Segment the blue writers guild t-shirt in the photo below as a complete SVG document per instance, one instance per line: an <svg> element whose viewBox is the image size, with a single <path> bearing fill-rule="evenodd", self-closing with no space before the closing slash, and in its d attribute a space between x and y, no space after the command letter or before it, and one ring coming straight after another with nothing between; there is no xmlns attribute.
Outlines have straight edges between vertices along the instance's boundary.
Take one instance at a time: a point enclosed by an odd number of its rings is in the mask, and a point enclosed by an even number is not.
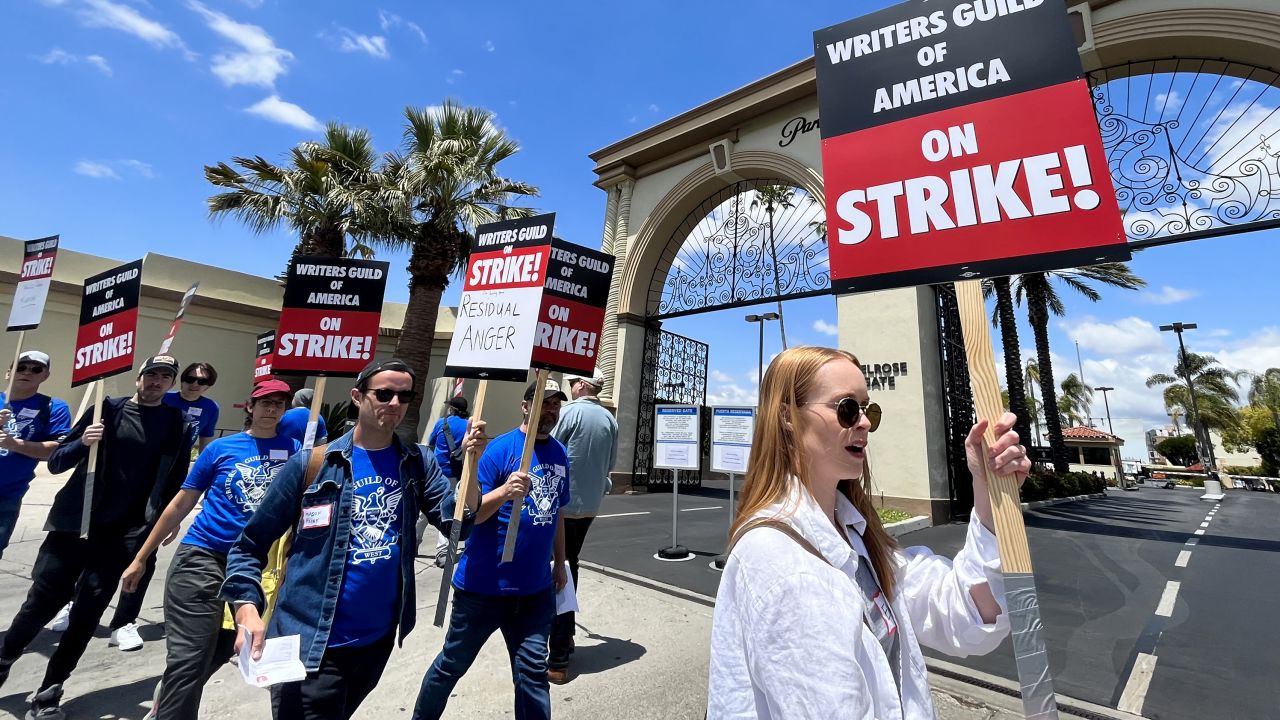
<svg viewBox="0 0 1280 720"><path fill-rule="evenodd" d="M300 443L304 443L307 422L309 417L309 409L305 407L288 409L280 418L277 427L278 434L294 438ZM317 415L317 422L316 439L327 437L328 433L323 416Z"/></svg>
<svg viewBox="0 0 1280 720"><path fill-rule="evenodd" d="M277 435L269 439L255 438L243 432L215 440L198 457L181 488L205 492L202 508L181 543L227 554L283 465L300 447L295 440Z"/></svg>
<svg viewBox="0 0 1280 720"><path fill-rule="evenodd" d="M188 401L182 398L178 391L169 391L163 398L164 403L182 411L184 418L195 426L197 438L212 438L215 433L220 410L218 404L210 398L202 396L195 401Z"/></svg>
<svg viewBox="0 0 1280 720"><path fill-rule="evenodd" d="M401 481L399 453L394 446L372 451L352 446L353 491L350 524L350 539L340 592L328 644L329 647L349 647L371 644L389 633L396 620L396 607L400 592L400 539L402 524L404 488Z"/></svg>
<svg viewBox="0 0 1280 720"><path fill-rule="evenodd" d="M523 503L513 562L501 563L512 505L510 501L503 504L495 514L485 521L474 526L454 575L453 584L464 591L490 595L522 596L545 590L552 585L551 565L558 513L570 501L569 464L565 448L557 439L551 438L535 442L530 474L530 487ZM489 442L478 464L478 473L481 494L487 493L504 484L508 476L519 469L526 434L517 428Z"/></svg>
<svg viewBox="0 0 1280 720"><path fill-rule="evenodd" d="M71 430L71 420L69 408L64 401L37 393L23 400L14 401L10 407L12 415L4 430L8 435L30 442L40 442L56 440ZM0 498L9 498L25 494L34 475L39 460L15 451L0 448ZM4 393L0 391L0 407L7 401Z"/></svg>

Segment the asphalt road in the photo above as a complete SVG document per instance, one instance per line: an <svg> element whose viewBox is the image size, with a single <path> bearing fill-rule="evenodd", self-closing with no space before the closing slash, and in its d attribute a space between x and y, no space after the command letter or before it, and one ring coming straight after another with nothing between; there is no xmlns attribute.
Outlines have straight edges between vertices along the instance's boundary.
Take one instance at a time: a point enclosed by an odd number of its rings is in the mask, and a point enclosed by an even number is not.
<svg viewBox="0 0 1280 720"><path fill-rule="evenodd" d="M1230 492L1206 528L1199 527L1215 504L1198 500L1199 490L1144 487L1139 492L1112 492L1108 498L1053 506L1025 513L1052 672L1058 693L1117 708L1129 687L1129 708L1136 702L1144 716L1164 720L1215 718L1280 719L1280 688L1272 679L1280 668L1280 625L1269 619L1280 591L1280 495L1242 491ZM688 562L663 562L652 556L671 541L671 494L609 496L590 532L583 554L586 560L714 597L720 576L708 564L723 549L728 519L727 493L722 486L680 495L678 541L696 554ZM952 524L914 532L900 539L904 544L926 546L941 554L953 554L964 541L964 525ZM949 660L998 676L1017 677L1009 642L989 656ZM1135 665L1152 670L1144 699L1134 681ZM1172 586L1178 590L1164 602L1168 617L1155 614Z"/></svg>

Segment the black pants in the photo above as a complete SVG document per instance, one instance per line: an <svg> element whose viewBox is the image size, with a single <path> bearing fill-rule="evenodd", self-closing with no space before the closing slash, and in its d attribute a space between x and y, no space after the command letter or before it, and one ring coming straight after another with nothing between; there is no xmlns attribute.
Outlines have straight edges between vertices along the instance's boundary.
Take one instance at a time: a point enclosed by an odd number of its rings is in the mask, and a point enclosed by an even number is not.
<svg viewBox="0 0 1280 720"><path fill-rule="evenodd" d="M76 532L49 532L41 546L32 571L32 584L25 601L11 623L0 647L0 658L17 659L41 630L68 601L74 600L68 626L49 661L40 690L66 681L82 656L118 586L121 575L145 540L149 528L142 527L116 532L92 531L88 540L82 540Z"/></svg>
<svg viewBox="0 0 1280 720"><path fill-rule="evenodd" d="M573 649L573 639L575 632L576 613L570 612L555 616L550 639L550 653L549 666L556 669L566 667ZM579 557L587 533L594 517L564 519L566 554L576 592L578 588Z"/></svg>
<svg viewBox="0 0 1280 720"><path fill-rule="evenodd" d="M128 624L136 622L143 606L146 592L156 570L156 553L153 553L148 559L145 572L134 592L121 592L109 628L114 631Z"/></svg>
<svg viewBox="0 0 1280 720"><path fill-rule="evenodd" d="M218 595L225 576L226 555L205 548L184 544L178 548L171 564L165 588L164 609L166 625L166 665L156 706L156 716L168 720L194 720L198 718L203 688L208 680L234 653L235 631L222 629L225 604Z"/></svg>
<svg viewBox="0 0 1280 720"><path fill-rule="evenodd" d="M396 633L394 629L383 638L369 645L351 648L327 648L318 671L310 672L303 681L275 685L270 688L273 720L346 720L352 716L365 698L378 683L390 654Z"/></svg>

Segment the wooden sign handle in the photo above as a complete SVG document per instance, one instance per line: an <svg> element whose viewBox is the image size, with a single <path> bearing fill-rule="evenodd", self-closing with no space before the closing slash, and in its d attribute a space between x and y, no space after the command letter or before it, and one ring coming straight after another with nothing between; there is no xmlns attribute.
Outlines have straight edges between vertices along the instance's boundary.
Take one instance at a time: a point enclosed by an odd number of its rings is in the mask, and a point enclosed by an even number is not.
<svg viewBox="0 0 1280 720"><path fill-rule="evenodd" d="M446 558L443 570L433 624L437 627L442 627L448 603L454 567L462 522L471 488L478 482L478 470L479 454L473 451L467 451L464 455L461 477L456 490L453 522L450 528ZM488 380L481 380L478 384L471 419L467 426L469 432L474 422L482 418L488 385ZM459 441L465 441L466 433Z"/></svg>
<svg viewBox="0 0 1280 720"><path fill-rule="evenodd" d="M538 424L545 393L544 387L549 373L547 369L538 369L536 373L535 392L531 401L526 429L526 434L519 472L527 474L530 470L532 461L534 444L537 436ZM514 555L525 495L513 499L507 531L502 562L511 562Z"/></svg>
<svg viewBox="0 0 1280 720"><path fill-rule="evenodd" d="M11 364L5 395L5 404L12 406L12 391L13 383L17 373L17 367L21 356L25 338L25 330L19 332L17 345L12 366Z"/></svg>
<svg viewBox="0 0 1280 720"><path fill-rule="evenodd" d="M98 455L100 454L102 439L89 450L82 508L81 529L80 535L81 539L87 539L89 533L94 492L95 475ZM104 381L100 380L93 383L94 397L93 424L101 423L104 395Z"/></svg>
<svg viewBox="0 0 1280 720"><path fill-rule="evenodd" d="M309 453L314 446L318 431L318 420L327 384L327 376L319 375L316 380L312 402L309 409L308 418L302 447L299 452Z"/></svg>

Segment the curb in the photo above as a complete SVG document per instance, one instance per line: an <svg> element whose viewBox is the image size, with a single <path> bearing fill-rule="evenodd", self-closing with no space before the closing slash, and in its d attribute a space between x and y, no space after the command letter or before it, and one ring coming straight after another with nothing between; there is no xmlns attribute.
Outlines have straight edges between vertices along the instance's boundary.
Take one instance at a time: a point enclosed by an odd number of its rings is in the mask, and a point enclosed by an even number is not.
<svg viewBox="0 0 1280 720"><path fill-rule="evenodd" d="M931 519L925 516L916 516L909 519L885 525L884 528L889 535L896 538L911 532L931 527Z"/></svg>
<svg viewBox="0 0 1280 720"><path fill-rule="evenodd" d="M1064 503L1073 502L1090 499L1098 499L1107 497L1106 493L1097 493L1095 494L1081 495L1062 498L1055 498L1025 503L1021 503L1022 510L1032 510Z"/></svg>
<svg viewBox="0 0 1280 720"><path fill-rule="evenodd" d="M976 699L992 708L1006 710L1021 716L1023 709L1019 684L1015 681L986 673L933 657L925 656L930 685L935 690L963 699ZM1060 713L1066 716L1085 718L1092 720L1144 720L1141 716L1056 693L1055 695Z"/></svg>

